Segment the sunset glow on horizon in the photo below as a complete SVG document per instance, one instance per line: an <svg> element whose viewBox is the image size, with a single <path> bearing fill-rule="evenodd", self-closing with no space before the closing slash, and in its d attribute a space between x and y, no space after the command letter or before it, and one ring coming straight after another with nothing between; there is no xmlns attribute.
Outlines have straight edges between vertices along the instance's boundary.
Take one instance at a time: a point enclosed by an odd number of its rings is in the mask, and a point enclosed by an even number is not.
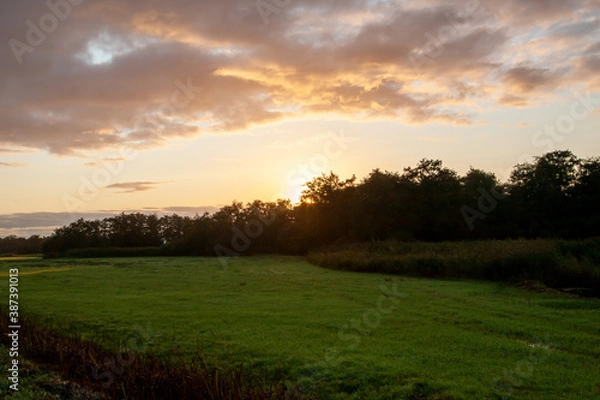
<svg viewBox="0 0 600 400"><path fill-rule="evenodd" d="M175 1L28 0L3 4L1 17L0 78L0 165L4 194L0 199L0 236L44 234L81 216L98 217L126 211L191 214L210 212L234 201L287 199L297 203L304 182L331 170L345 179L355 175L359 180L376 168L399 172L424 158L439 159L462 175L471 166L495 173L503 181L514 165L556 149L569 149L579 157L600 156L600 3L594 0L532 1L509 0L499 3L491 0L361 1L271 0Z"/></svg>

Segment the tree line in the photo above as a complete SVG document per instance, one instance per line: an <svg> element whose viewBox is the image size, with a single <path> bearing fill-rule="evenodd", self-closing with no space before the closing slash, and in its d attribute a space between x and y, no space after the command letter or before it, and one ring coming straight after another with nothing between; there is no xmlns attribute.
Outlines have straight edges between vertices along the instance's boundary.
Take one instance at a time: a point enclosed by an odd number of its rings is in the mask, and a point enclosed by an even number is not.
<svg viewBox="0 0 600 400"><path fill-rule="evenodd" d="M0 256L7 255L38 254L42 252L42 247L43 243L46 239L37 235L33 235L28 238L18 237L15 235L10 235L0 239Z"/></svg>
<svg viewBox="0 0 600 400"><path fill-rule="evenodd" d="M288 200L266 202L258 200L245 204L235 201L212 214L197 215L193 217L174 215L157 216L138 213L118 215L100 220L78 220L55 231L43 244L43 253L62 254L74 249L99 248L160 248L160 255L228 255L266 253L302 254L313 249L337 243L377 241L392 239L404 241L446 241L480 239L529 238L582 238L600 235L600 212L597 205L600 199L600 157L581 159L568 150L559 150L537 157L530 163L519 164L514 167L507 182L501 183L494 174L472 167L463 176L444 166L440 160L423 159L414 167L404 168L402 173L375 169L359 182L354 176L344 180L334 173L324 174L306 183L299 204L294 205Z"/></svg>

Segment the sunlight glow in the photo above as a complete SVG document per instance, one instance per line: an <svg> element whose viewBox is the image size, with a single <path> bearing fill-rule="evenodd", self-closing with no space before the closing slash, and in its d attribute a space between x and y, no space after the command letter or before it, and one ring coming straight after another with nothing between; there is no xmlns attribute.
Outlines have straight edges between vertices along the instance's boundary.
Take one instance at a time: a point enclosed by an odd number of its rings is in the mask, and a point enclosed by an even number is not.
<svg viewBox="0 0 600 400"><path fill-rule="evenodd" d="M105 31L97 35L94 39L90 40L87 44L86 50L74 56L89 65L99 65L112 63L114 58L123 55L131 53L148 45L157 40L147 37L138 37L131 39L120 38Z"/></svg>
<svg viewBox="0 0 600 400"><path fill-rule="evenodd" d="M296 204L300 203L300 198L305 187L301 185L302 186L291 187L287 190L286 195L286 197L293 203L291 204Z"/></svg>

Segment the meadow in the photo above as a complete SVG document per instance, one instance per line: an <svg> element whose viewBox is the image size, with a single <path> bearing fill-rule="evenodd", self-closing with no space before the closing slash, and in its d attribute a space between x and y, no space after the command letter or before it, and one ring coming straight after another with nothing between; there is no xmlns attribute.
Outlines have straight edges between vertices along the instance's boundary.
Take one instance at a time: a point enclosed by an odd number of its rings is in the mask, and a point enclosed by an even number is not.
<svg viewBox="0 0 600 400"><path fill-rule="evenodd" d="M201 352L209 363L222 366L242 365L265 382L283 380L296 394L321 399L600 399L600 300L573 298L563 294L534 292L503 283L468 280L438 280L373 273L369 274L320 268L299 257L275 256L257 256L230 259L225 268L216 258L182 257L1 260L0 273L5 280L9 268L19 268L19 300L22 314L39 319L46 326L114 350L131 349L173 363L194 359ZM95 379L104 384L119 385L119 373L99 370ZM0 285L0 297L7 299L7 284ZM8 390L4 379L0 385L1 392Z"/></svg>

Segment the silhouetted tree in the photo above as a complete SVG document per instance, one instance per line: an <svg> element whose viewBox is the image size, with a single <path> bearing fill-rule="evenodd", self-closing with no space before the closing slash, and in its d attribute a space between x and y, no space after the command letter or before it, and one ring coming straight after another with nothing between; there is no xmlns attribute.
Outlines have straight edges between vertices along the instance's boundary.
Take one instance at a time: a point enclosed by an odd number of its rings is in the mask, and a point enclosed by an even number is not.
<svg viewBox="0 0 600 400"><path fill-rule="evenodd" d="M422 240L447 240L458 239L458 233L457 228L462 219L459 205L461 201L461 184L458 174L454 171L443 167L442 161L422 159L415 168L405 168L402 177L405 181L413 185L415 193L413 200L414 211L418 217L417 227L414 233L415 238Z"/></svg>
<svg viewBox="0 0 600 400"><path fill-rule="evenodd" d="M418 226L419 217L413 207L417 195L415 185L394 172L382 172L377 168L356 187L356 199L353 210L354 217L353 221L352 238L360 240L381 240L393 238L404 240L413 238Z"/></svg>
<svg viewBox="0 0 600 400"><path fill-rule="evenodd" d="M559 150L537 157L532 162L515 165L508 183L501 184L494 174L473 167L463 176L444 166L440 160L423 159L414 167L405 168L402 174L376 169L357 184L354 176L344 180L334 173L324 174L306 183L299 205L293 207L288 199L266 202L258 200L245 204L235 201L212 214L207 213L193 218L174 215L160 217L138 213L118 215L100 220L89 221L79 219L67 226L56 229L53 235L43 241L43 251L61 253L71 249L91 247L131 247L162 246L163 254L182 255L217 255L216 248L227 254L246 254L272 252L289 252L300 254L314 248L338 242L396 239L401 240L453 240L483 238L528 237L588 237L600 234L600 212L597 206L600 199L600 158L580 159L567 150ZM12 253L23 251L25 238L8 237L0 241L0 250L10 248ZM465 206L477 217L477 229L465 219ZM31 242L39 245L42 239L31 237Z"/></svg>
<svg viewBox="0 0 600 400"><path fill-rule="evenodd" d="M517 165L511 174L509 190L512 213L519 223L520 234L526 237L546 237L566 235L569 229L569 211L573 205L570 201L570 193L577 182L578 170L582 162L569 151L555 151L536 158L533 163L525 163Z"/></svg>
<svg viewBox="0 0 600 400"><path fill-rule="evenodd" d="M323 174L306 183L306 189L302 191L301 203L295 210L296 221L299 226L300 235L309 247L326 245L334 241L347 238L351 229L353 195L355 187L355 175L344 181L331 171L329 175Z"/></svg>
<svg viewBox="0 0 600 400"><path fill-rule="evenodd" d="M40 235L33 235L28 238L18 237L15 235L10 235L0 239L0 255L11 255L34 254L40 254L43 250L43 244L48 239L38 236Z"/></svg>
<svg viewBox="0 0 600 400"><path fill-rule="evenodd" d="M569 188L569 193L572 199L572 206L569 214L570 216L571 226L574 231L572 236L581 237L587 237L599 234L600 226L600 210L598 206L600 199L600 158L595 157L581 161L578 174L575 185Z"/></svg>

